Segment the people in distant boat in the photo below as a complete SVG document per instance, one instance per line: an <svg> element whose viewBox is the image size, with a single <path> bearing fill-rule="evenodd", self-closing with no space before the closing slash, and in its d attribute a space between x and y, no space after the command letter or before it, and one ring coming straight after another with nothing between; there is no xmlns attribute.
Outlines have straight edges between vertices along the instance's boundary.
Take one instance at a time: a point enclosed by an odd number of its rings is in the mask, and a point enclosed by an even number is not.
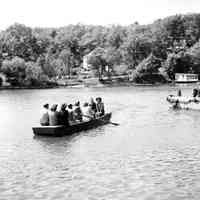
<svg viewBox="0 0 200 200"><path fill-rule="evenodd" d="M90 102L89 105L94 113L95 115L97 111L97 107L95 102L93 98L90 98Z"/></svg>
<svg viewBox="0 0 200 200"><path fill-rule="evenodd" d="M92 108L92 105L87 103L88 102L84 103L84 104L82 109L83 121L88 121L94 118L95 116L95 114Z"/></svg>
<svg viewBox="0 0 200 200"><path fill-rule="evenodd" d="M57 104L53 104L50 109L49 116L49 124L50 126L54 126L59 125L59 114L57 110Z"/></svg>
<svg viewBox="0 0 200 200"><path fill-rule="evenodd" d="M97 97L96 100L97 104L96 102L97 114L96 112L97 117L100 117L104 115L105 113L104 103L102 102L102 98L101 97Z"/></svg>
<svg viewBox="0 0 200 200"><path fill-rule="evenodd" d="M80 103L78 100L75 104L73 113L74 117L74 119L75 121L82 122L82 111L80 107Z"/></svg>
<svg viewBox="0 0 200 200"><path fill-rule="evenodd" d="M194 88L193 91L193 98L192 102L199 103L199 102L198 98L197 98L199 94L199 90L196 88Z"/></svg>
<svg viewBox="0 0 200 200"><path fill-rule="evenodd" d="M40 120L40 124L43 126L48 126L49 124L49 104L44 104L43 106L42 115Z"/></svg>
<svg viewBox="0 0 200 200"><path fill-rule="evenodd" d="M83 121L89 121L91 117L89 113L89 105L86 101L86 103L84 103L82 109Z"/></svg>
<svg viewBox="0 0 200 200"><path fill-rule="evenodd" d="M178 97L182 96L181 88L180 90L179 88L177 96L180 96Z"/></svg>
<svg viewBox="0 0 200 200"><path fill-rule="evenodd" d="M67 104L63 103L61 106L60 111L58 113L58 124L60 125L69 126L69 114L67 109L66 111Z"/></svg>
<svg viewBox="0 0 200 200"><path fill-rule="evenodd" d="M176 109L181 109L180 103L179 100L176 100L172 107L173 109L178 110Z"/></svg>
<svg viewBox="0 0 200 200"><path fill-rule="evenodd" d="M67 110L68 108L68 119L70 124L74 123L75 120L74 117L73 105L71 104L69 104Z"/></svg>
<svg viewBox="0 0 200 200"><path fill-rule="evenodd" d="M193 96L194 98L197 97L198 93L198 89L196 88L194 88L193 91Z"/></svg>
<svg viewBox="0 0 200 200"><path fill-rule="evenodd" d="M92 104L89 104L90 111L90 115L94 118L96 118L96 116L97 110L95 110Z"/></svg>
<svg viewBox="0 0 200 200"><path fill-rule="evenodd" d="M53 104L50 108L49 104L45 104L43 105L43 109L40 121L41 126L46 126L51 125L49 126L63 125L68 126L72 124L74 124L78 122L87 121L97 117L101 117L101 116L105 115L105 111L104 104L101 97L97 97L95 102L93 98L90 98L90 101L85 103L84 104L82 108L80 107L80 103L79 101L75 102L74 106L70 103L67 107L67 104L62 104L60 109L61 110L57 111L58 104Z"/></svg>

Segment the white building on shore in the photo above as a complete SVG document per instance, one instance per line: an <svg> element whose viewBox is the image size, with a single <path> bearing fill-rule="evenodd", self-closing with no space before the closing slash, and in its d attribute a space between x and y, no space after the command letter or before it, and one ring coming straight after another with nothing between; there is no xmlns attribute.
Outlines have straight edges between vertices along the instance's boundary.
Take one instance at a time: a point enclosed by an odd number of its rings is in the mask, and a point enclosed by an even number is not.
<svg viewBox="0 0 200 200"><path fill-rule="evenodd" d="M176 73L175 76L175 82L178 83L194 83L199 81L198 78L198 74L186 73Z"/></svg>
<svg viewBox="0 0 200 200"><path fill-rule="evenodd" d="M89 52L91 53L85 55L83 58L83 69L88 70L90 70L91 66L88 62L89 58L92 54L93 51Z"/></svg>

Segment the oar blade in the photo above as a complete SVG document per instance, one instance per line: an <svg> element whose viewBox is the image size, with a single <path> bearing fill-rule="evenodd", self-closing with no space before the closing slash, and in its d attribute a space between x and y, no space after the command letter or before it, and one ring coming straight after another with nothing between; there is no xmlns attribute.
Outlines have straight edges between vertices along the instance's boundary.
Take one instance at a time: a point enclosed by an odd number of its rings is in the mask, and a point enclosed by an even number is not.
<svg viewBox="0 0 200 200"><path fill-rule="evenodd" d="M121 125L119 123L109 122L109 123L113 125L117 126Z"/></svg>

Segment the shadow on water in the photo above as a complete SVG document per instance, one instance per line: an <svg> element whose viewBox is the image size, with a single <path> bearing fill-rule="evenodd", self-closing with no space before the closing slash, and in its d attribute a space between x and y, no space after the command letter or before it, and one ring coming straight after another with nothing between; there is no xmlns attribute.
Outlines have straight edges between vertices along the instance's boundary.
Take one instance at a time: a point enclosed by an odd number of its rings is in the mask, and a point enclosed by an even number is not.
<svg viewBox="0 0 200 200"><path fill-rule="evenodd" d="M43 136L40 136L34 135L33 138L35 141L42 142L47 144L51 144L51 145L59 143L60 141L64 141L64 140L69 142L71 141L79 135L80 134L74 134L72 135L60 137Z"/></svg>
<svg viewBox="0 0 200 200"><path fill-rule="evenodd" d="M184 108L181 109L174 109L171 107L170 106L169 111L172 113L178 114L193 115L200 115L200 110L194 109L188 108L190 109L186 108L182 109Z"/></svg>
<svg viewBox="0 0 200 200"><path fill-rule="evenodd" d="M181 109L177 110L169 109L169 117L170 115L174 122L174 124L178 124L177 123L178 120L181 124L182 122L182 126L188 126L193 127L194 131L196 129L198 130L199 129L200 119L200 110L192 109Z"/></svg>
<svg viewBox="0 0 200 200"><path fill-rule="evenodd" d="M51 137L37 136L33 136L33 138L34 142L37 147L37 151L41 153L42 155L46 155L48 157L55 157L63 156L67 157L71 155L73 151L78 151L81 149L85 149L90 143L92 147L97 141L104 139L106 133L110 132L109 131L109 124L108 126L104 126L93 129L86 131L82 131L71 135L60 137Z"/></svg>

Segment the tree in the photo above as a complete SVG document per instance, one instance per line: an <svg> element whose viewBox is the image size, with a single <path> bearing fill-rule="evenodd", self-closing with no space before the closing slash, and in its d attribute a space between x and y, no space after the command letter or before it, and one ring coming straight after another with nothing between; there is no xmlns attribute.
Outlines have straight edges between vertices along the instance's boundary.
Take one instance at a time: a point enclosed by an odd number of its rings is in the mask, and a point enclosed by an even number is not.
<svg viewBox="0 0 200 200"><path fill-rule="evenodd" d="M120 49L116 49L111 47L104 50L106 51L103 52L103 56L106 61L107 64L112 67L112 66L119 65L122 63L122 57Z"/></svg>
<svg viewBox="0 0 200 200"><path fill-rule="evenodd" d="M140 35L139 37L134 35L129 35L126 39L124 43L122 49L123 47L123 54L122 52L124 63L125 63L131 68L133 69L144 59L151 53L151 43L149 43L148 39Z"/></svg>
<svg viewBox="0 0 200 200"><path fill-rule="evenodd" d="M105 71L105 67L107 64L105 57L105 50L102 48L96 48L91 54L89 57L88 62L92 67L92 69L96 71L98 75L100 81L102 78L103 72Z"/></svg>
<svg viewBox="0 0 200 200"><path fill-rule="evenodd" d="M161 75L159 70L161 67L161 61L163 61L152 54L151 54L139 64L133 72L132 76L132 80L135 82L142 83L149 83L162 82L162 83L166 82L166 80L162 74Z"/></svg>
<svg viewBox="0 0 200 200"><path fill-rule="evenodd" d="M194 72L199 73L200 73L200 41L198 42L193 46L189 49L188 48L187 54L190 56L192 64L193 70Z"/></svg>
<svg viewBox="0 0 200 200"><path fill-rule="evenodd" d="M126 31L125 27L119 26L111 26L109 30L106 38L107 42L107 46L117 48L115 49L121 48L119 47L123 44L125 37L126 39Z"/></svg>
<svg viewBox="0 0 200 200"><path fill-rule="evenodd" d="M14 24L14 25L9 27L7 30L2 33L4 49L8 55L12 58L17 56L22 58L26 61L31 60L35 60L37 55L36 56L37 52L34 52L38 49L37 42L36 38L32 35L32 29L23 25L19 24Z"/></svg>
<svg viewBox="0 0 200 200"><path fill-rule="evenodd" d="M161 60L156 57L152 54L150 54L147 58L142 61L136 68L135 70L139 73L147 73L151 74L160 72L158 70L161 66Z"/></svg>
<svg viewBox="0 0 200 200"><path fill-rule="evenodd" d="M48 81L48 77L44 74L41 68L37 63L31 62L27 62L26 65L26 75L25 80L26 84L31 86L35 86L39 85L44 84Z"/></svg>
<svg viewBox="0 0 200 200"><path fill-rule="evenodd" d="M166 30L168 31L170 37L171 36L174 40L179 41L185 37L185 28L184 23L185 19L183 15L177 15L167 18L165 26L166 26Z"/></svg>
<svg viewBox="0 0 200 200"><path fill-rule="evenodd" d="M54 68L54 66L52 64L52 60L53 60L55 59L48 56L45 57L41 55L40 58L39 56L36 63L40 66L41 66L41 68L45 75L46 75L50 78L55 77L57 75L56 72L56 68Z"/></svg>
<svg viewBox="0 0 200 200"><path fill-rule="evenodd" d="M70 50L66 49L65 49L63 50L62 50L59 56L59 58L61 61L63 65L63 75L68 75L69 77L71 76L71 72L73 67L73 56Z"/></svg>
<svg viewBox="0 0 200 200"><path fill-rule="evenodd" d="M174 80L175 76L175 73L188 73L192 72L192 64L190 55L182 51L183 52L176 53L178 54L174 53L169 54L167 59L166 60L163 65L163 71L167 74L170 79Z"/></svg>
<svg viewBox="0 0 200 200"><path fill-rule="evenodd" d="M5 60L3 61L1 71L7 75L8 77L12 78L13 82L10 84L19 85L23 84L23 81L25 77L25 69L26 67L25 62L22 58L16 57L15 57L11 60Z"/></svg>

